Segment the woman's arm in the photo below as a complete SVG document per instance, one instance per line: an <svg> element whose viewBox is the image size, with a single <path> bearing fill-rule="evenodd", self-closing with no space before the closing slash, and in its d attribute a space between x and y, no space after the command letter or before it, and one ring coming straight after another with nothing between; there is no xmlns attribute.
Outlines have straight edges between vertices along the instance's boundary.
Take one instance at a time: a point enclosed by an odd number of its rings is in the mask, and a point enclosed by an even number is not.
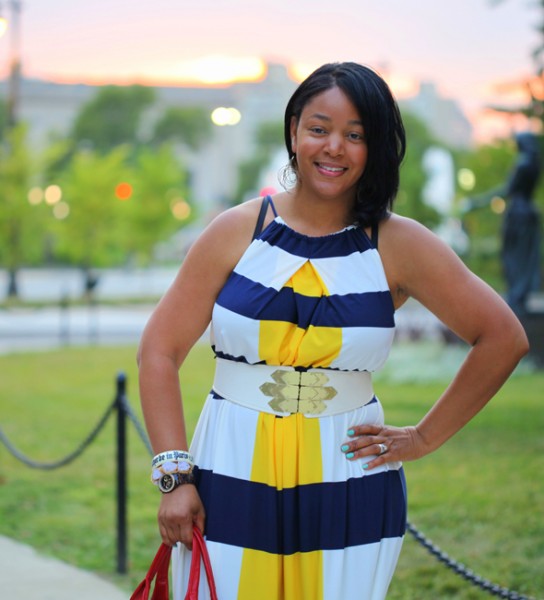
<svg viewBox="0 0 544 600"><path fill-rule="evenodd" d="M145 421L154 454L169 450L186 450L188 446L179 381L179 369L190 350L202 335L210 322L214 303L227 278L250 242L258 207L253 203L248 203L225 212L213 221L190 249L175 280L152 314L144 330L138 352L140 397ZM204 511L194 485L182 485L170 493L163 494L159 511L159 524L163 542L174 545L179 540L191 547L193 523L204 530Z"/></svg>
<svg viewBox="0 0 544 600"><path fill-rule="evenodd" d="M416 426L403 428L354 427L356 436L362 436L352 442L357 448L356 458L377 453L376 444L385 443L388 448L387 454L370 461L368 469L390 461L416 459L436 450L480 411L499 389L528 350L528 342L523 328L511 310L498 294L466 268L454 252L426 228L411 220L393 216L380 228L380 251L395 303L398 307L409 297L413 297L426 307L454 332L472 347L454 379L429 411Z"/></svg>

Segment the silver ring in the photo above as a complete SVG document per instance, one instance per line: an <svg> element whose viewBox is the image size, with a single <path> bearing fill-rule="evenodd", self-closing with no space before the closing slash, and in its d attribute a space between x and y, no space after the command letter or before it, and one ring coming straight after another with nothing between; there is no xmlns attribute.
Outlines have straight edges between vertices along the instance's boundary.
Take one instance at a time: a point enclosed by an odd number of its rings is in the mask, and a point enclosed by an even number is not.
<svg viewBox="0 0 544 600"><path fill-rule="evenodd" d="M388 451L388 448L386 444L381 443L379 444L378 444L380 451L380 456Z"/></svg>

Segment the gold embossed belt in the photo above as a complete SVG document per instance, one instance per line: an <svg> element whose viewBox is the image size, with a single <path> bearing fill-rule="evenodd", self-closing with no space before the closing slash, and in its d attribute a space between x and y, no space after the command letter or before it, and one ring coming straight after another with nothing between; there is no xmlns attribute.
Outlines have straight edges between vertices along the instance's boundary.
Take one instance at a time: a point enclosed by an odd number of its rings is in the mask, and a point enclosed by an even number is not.
<svg viewBox="0 0 544 600"><path fill-rule="evenodd" d="M325 369L298 370L292 367L264 365L260 364L254 365L217 358L213 388L216 393L230 401L260 411L283 416L300 413L308 417L320 417L346 412L365 405L374 397L371 376L368 372L340 371Z"/></svg>

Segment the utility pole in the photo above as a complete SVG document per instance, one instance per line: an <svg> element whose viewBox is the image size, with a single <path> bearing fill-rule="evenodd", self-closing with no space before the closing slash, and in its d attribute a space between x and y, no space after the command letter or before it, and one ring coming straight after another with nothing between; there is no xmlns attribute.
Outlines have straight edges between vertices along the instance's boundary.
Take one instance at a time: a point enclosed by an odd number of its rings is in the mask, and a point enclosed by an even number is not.
<svg viewBox="0 0 544 600"><path fill-rule="evenodd" d="M8 128L14 127L18 120L21 73L21 41L20 20L22 8L22 4L21 0L10 0L9 5L11 10L9 23L10 35L9 81L8 85L7 106L7 124Z"/></svg>

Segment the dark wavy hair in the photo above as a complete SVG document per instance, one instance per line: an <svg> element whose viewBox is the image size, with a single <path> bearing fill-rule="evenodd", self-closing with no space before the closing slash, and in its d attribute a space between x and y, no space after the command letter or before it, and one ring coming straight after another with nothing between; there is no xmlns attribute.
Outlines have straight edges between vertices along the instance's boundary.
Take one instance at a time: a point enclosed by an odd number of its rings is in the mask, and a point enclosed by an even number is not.
<svg viewBox="0 0 544 600"><path fill-rule="evenodd" d="M358 182L354 210L354 216L357 223L365 227L375 225L387 216L391 210L399 185L399 172L406 148L405 131L398 106L387 84L376 72L365 66L352 62L326 64L317 69L300 84L287 104L284 121L284 136L291 167L297 175L296 157L291 144L291 122L293 118L298 122L305 106L313 97L334 87L341 89L355 106L363 124L368 151L367 163L363 174Z"/></svg>

